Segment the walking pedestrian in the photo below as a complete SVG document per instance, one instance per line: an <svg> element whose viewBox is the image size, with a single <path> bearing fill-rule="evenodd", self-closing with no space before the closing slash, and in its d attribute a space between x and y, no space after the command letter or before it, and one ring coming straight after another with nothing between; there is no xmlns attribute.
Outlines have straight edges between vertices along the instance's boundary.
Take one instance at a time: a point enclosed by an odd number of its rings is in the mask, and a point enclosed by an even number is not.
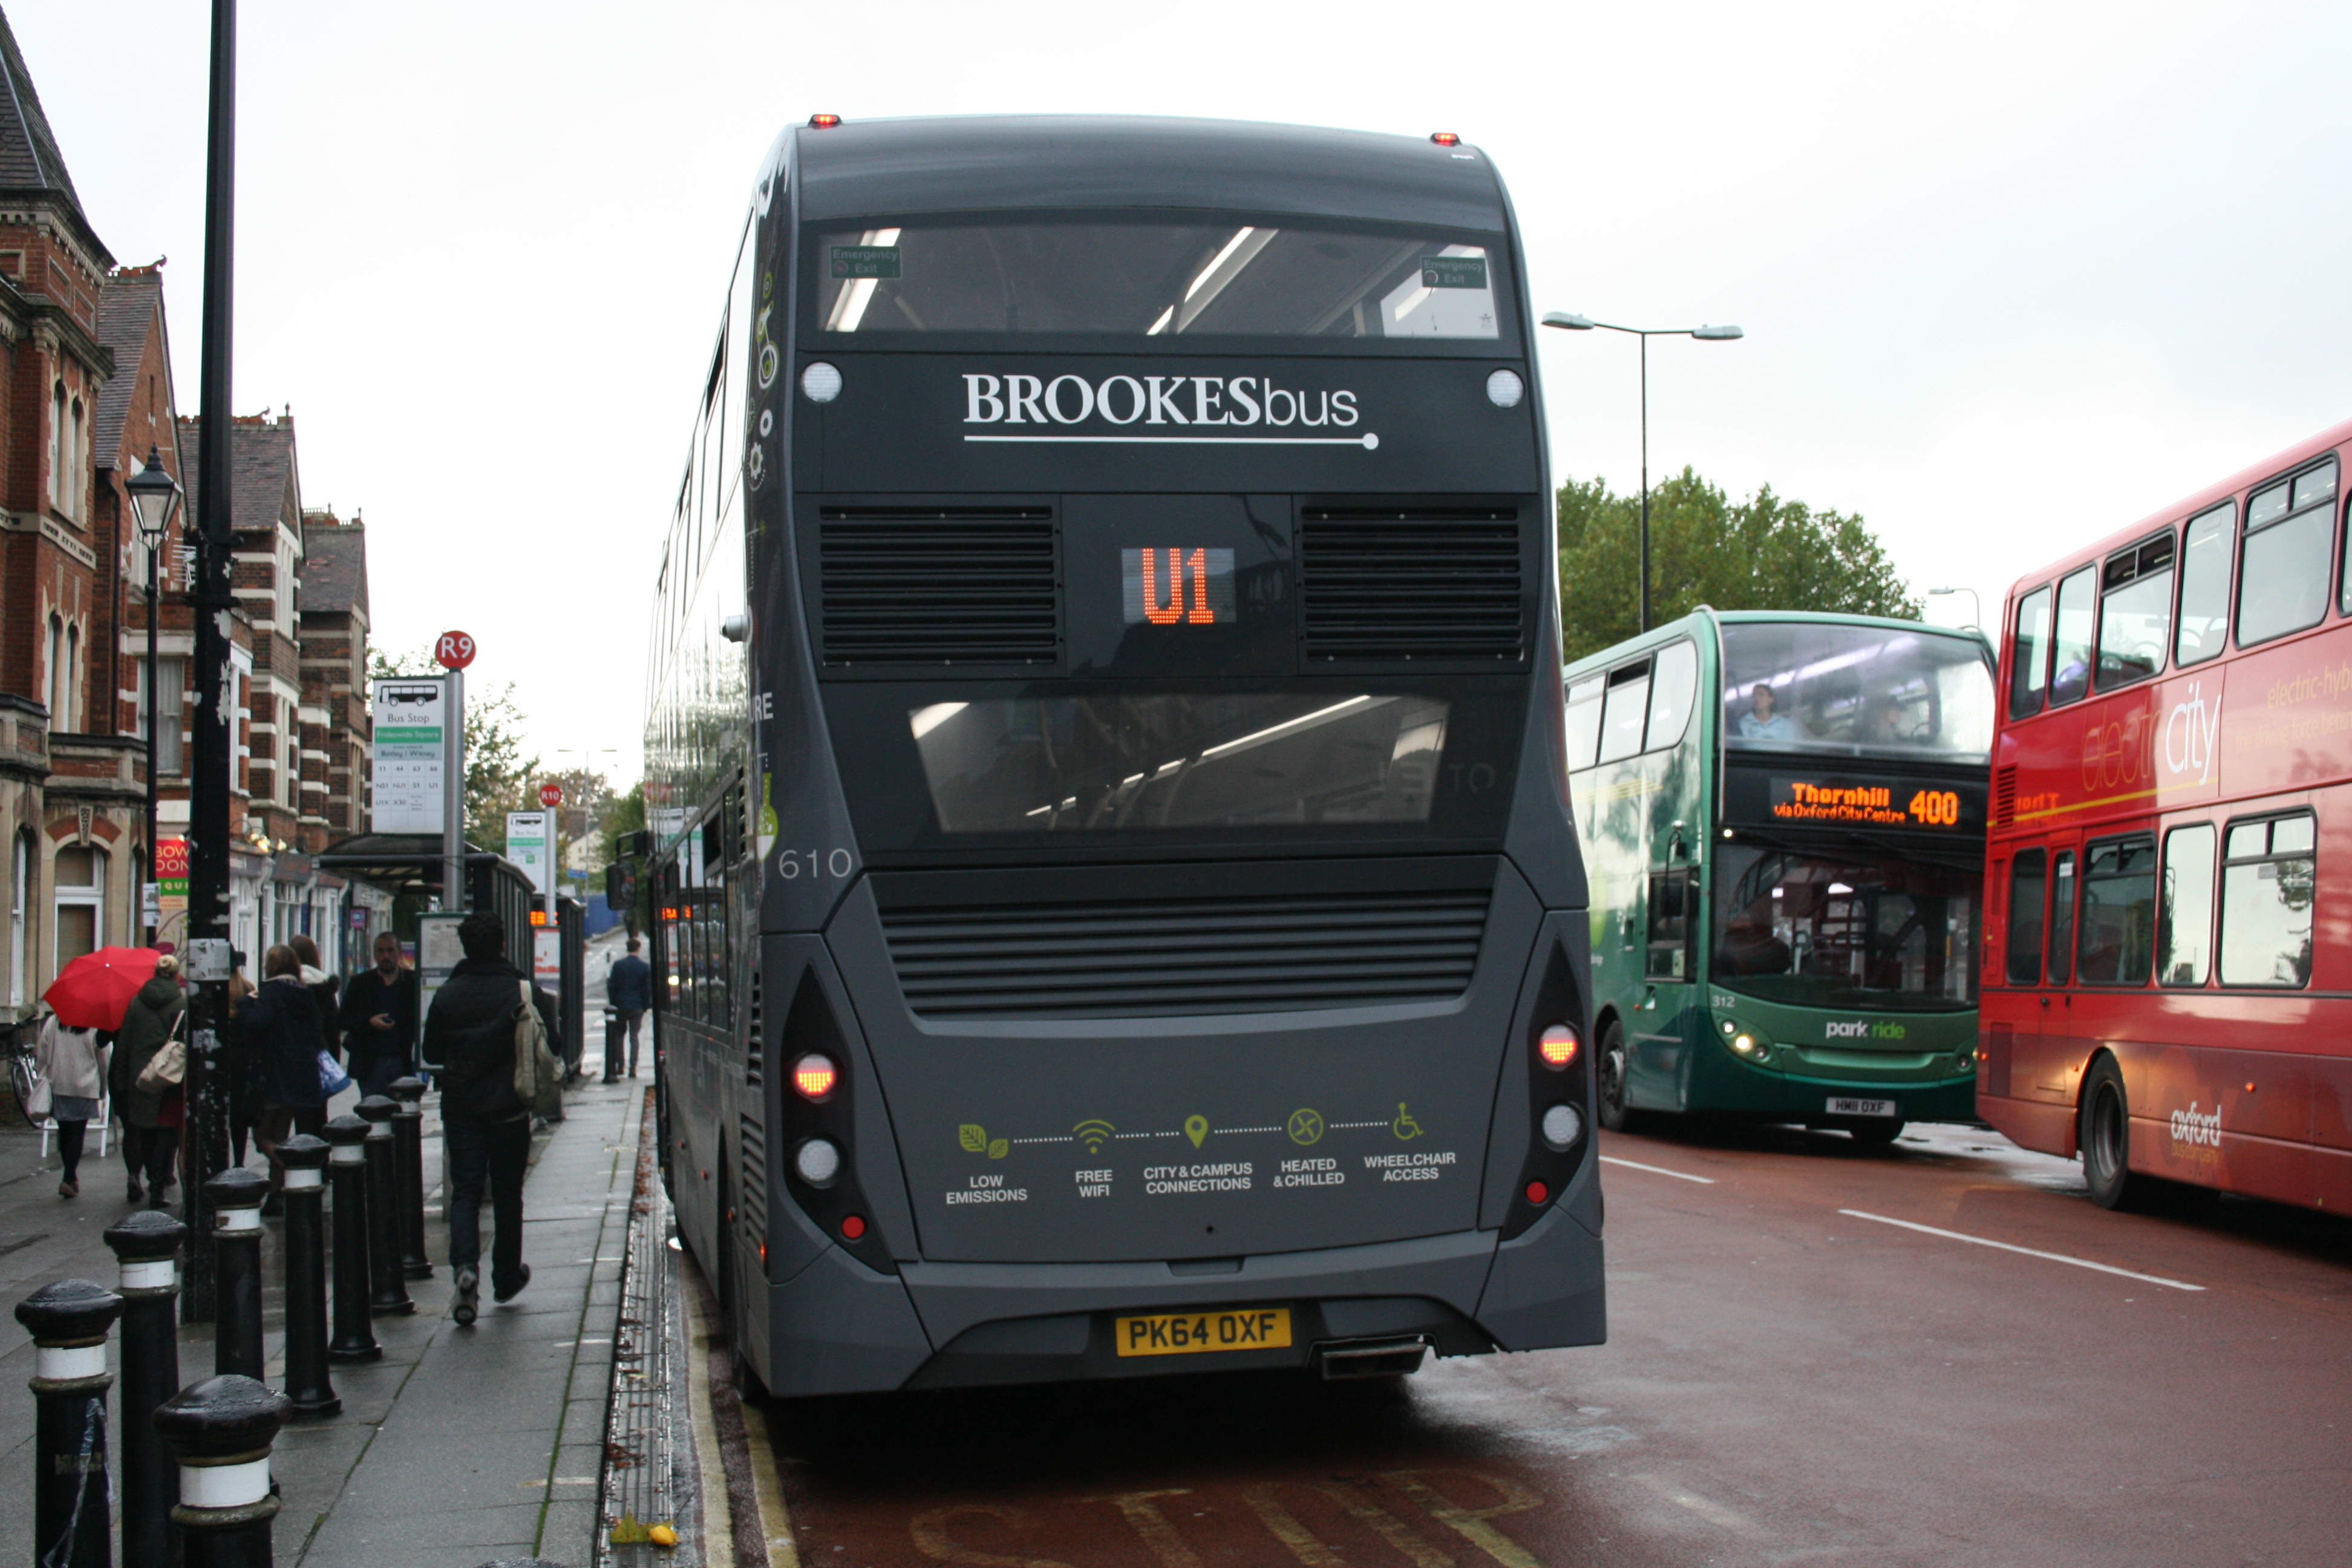
<svg viewBox="0 0 2352 1568"><path fill-rule="evenodd" d="M315 997L301 980L299 960L290 944L270 946L264 957L264 983L240 1010L237 1025L247 1051L256 1115L253 1142L270 1159L272 1192L264 1204L264 1214L278 1213L284 1173L276 1157L277 1147L296 1132L298 1112L322 1110L325 1099L318 1058L323 1049Z"/></svg>
<svg viewBox="0 0 2352 1568"><path fill-rule="evenodd" d="M528 1286L531 1270L522 1258L523 1225L522 1183L530 1148L531 1112L515 1090L516 1028L524 1004L536 1006L552 1050L562 1056L553 1001L507 961L505 926L496 914L478 910L460 922L457 934L465 956L436 993L424 1024L425 1056L438 1064L442 1118L449 1166L449 1258L457 1284L451 1316L462 1327L477 1321L479 1281L479 1214L486 1184L492 1200L495 1231L491 1277L495 1301L503 1305Z"/></svg>
<svg viewBox="0 0 2352 1568"><path fill-rule="evenodd" d="M298 933L288 939L299 964L299 978L311 994L318 1011L321 1048L340 1065L345 1058L340 1045L338 994L341 987L339 977L323 967L319 948L308 933ZM316 1108L297 1110L296 1131L323 1139L327 1107L323 1101Z"/></svg>
<svg viewBox="0 0 2352 1568"><path fill-rule="evenodd" d="M97 1030L67 1026L52 1012L43 1018L37 1042L37 1065L52 1088L51 1114L58 1134L62 1168L58 1194L68 1199L79 1195L78 1170L84 1148L87 1125L99 1112L107 1079L107 1051Z"/></svg>
<svg viewBox="0 0 2352 1568"><path fill-rule="evenodd" d="M344 988L340 1022L349 1056L348 1068L366 1095L383 1095L392 1082L412 1071L418 1018L418 984L414 972L404 967L398 937L387 931L375 938L374 967L352 978Z"/></svg>
<svg viewBox="0 0 2352 1568"><path fill-rule="evenodd" d="M159 958L154 974L128 1003L110 1072L114 1105L123 1122L122 1152L129 1176L126 1200L160 1210L167 1206L166 1192L174 1181L175 1159L184 1122L184 1089L177 1083L153 1094L138 1089L138 1078L184 1021L185 1007L178 959L169 953Z"/></svg>
<svg viewBox="0 0 2352 1568"><path fill-rule="evenodd" d="M618 1012L626 1035L627 1075L634 1079L637 1073L640 1030L645 1015L651 1005L651 968L638 954L642 942L634 936L626 941L626 954L612 965L607 977L607 1001ZM604 1078L609 1082L618 1076L618 1063L606 1061Z"/></svg>

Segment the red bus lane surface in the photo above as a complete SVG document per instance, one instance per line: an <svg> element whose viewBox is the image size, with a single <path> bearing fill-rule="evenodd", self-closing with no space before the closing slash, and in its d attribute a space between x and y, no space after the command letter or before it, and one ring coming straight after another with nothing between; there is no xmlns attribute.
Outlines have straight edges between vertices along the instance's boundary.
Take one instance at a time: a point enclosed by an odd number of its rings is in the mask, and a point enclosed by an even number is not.
<svg viewBox="0 0 2352 1568"><path fill-rule="evenodd" d="M1397 1385L1236 1375L769 1404L766 1426L800 1563L1181 1568L1213 1564L1487 1565L1751 1563L2340 1563L2352 1533L2352 1220L2232 1197L2118 1216L2088 1201L2078 1163L2023 1151L1982 1130L1927 1125L1876 1153L1837 1133L1759 1126L1608 1137L1612 1342L1603 1348L1441 1362Z"/></svg>

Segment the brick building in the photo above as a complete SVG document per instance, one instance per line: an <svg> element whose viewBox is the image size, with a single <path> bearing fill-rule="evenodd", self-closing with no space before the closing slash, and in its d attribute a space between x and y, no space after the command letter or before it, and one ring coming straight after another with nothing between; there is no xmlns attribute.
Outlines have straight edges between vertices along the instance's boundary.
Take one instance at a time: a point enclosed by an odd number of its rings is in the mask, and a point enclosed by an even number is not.
<svg viewBox="0 0 2352 1568"><path fill-rule="evenodd" d="M179 837L187 827L194 624L186 595L192 562L174 525L155 563L159 604L149 605L149 559L123 485L152 458L194 493L196 422L177 417L167 336L163 265L119 268L86 216L5 15L0 15L0 824L10 862L0 889L0 1024L27 1016L61 963L99 945L149 940L140 893L152 861L145 824L148 693L154 692L160 834ZM291 418L237 420L233 441L235 736L232 937L257 963L262 946L302 930L319 938L331 963L348 969L341 935L385 923L388 900L317 871L309 858L331 837L362 830L370 740L363 686L352 686L366 659L364 530L301 510ZM305 603L301 573L310 536L323 540L320 603ZM302 628L315 616L321 642L306 664ZM158 660L147 667L149 615L157 616ZM159 939L183 936L167 916Z"/></svg>

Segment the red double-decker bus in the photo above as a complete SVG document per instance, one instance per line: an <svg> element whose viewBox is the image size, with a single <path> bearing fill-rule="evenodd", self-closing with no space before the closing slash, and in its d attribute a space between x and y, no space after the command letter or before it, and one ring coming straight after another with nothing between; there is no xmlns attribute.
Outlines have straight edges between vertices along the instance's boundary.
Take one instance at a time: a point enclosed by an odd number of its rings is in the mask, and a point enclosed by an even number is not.
<svg viewBox="0 0 2352 1568"><path fill-rule="evenodd" d="M1995 744L1980 1015L1979 1110L1987 1120L2023 1146L2083 1158L2091 1194L2108 1208L2135 1205L2167 1180L2324 1208L2352 1207L2352 598L2342 479L2352 451L2348 422L2019 581L2009 594L2000 673L2004 698Z"/></svg>

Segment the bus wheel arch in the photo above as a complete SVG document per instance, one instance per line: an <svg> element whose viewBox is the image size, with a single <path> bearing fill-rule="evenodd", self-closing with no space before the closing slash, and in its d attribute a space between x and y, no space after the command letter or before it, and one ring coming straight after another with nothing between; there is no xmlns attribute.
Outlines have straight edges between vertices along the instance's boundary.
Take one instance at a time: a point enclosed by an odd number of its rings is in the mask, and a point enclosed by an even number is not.
<svg viewBox="0 0 2352 1568"><path fill-rule="evenodd" d="M2086 1185L2094 1202L2112 1211L2143 1207L2152 1193L2153 1178L2132 1172L2129 1165L2130 1114L2128 1093L2121 1068L2113 1053L2103 1049L2095 1055L2084 1075L2076 1110L2076 1131Z"/></svg>

